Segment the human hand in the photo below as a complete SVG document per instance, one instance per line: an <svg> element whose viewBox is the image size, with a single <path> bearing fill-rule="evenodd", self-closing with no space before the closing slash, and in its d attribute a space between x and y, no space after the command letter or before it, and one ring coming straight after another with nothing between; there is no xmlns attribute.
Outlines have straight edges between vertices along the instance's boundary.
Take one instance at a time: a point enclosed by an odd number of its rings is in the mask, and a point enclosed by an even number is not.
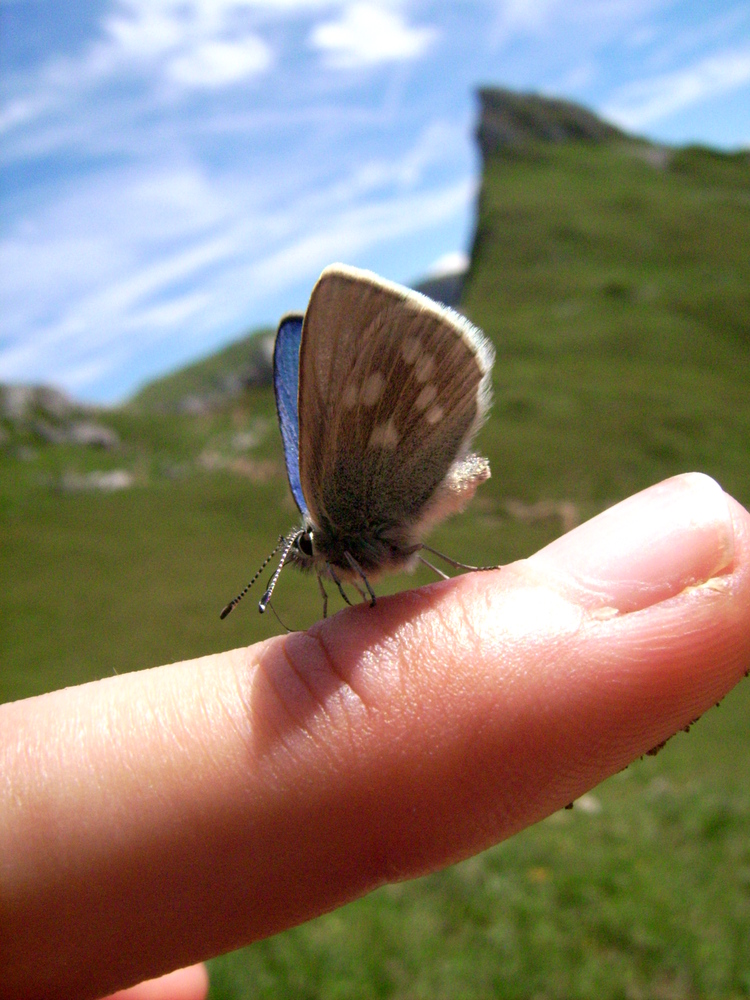
<svg viewBox="0 0 750 1000"><path fill-rule="evenodd" d="M467 857L549 815L676 732L722 698L750 667L750 515L703 475L676 477L623 502L526 559L495 572L474 573L343 611L309 630L202 659L112 678L0 707L0 816L0 996L91 997L249 943L334 908L388 881L416 877Z"/></svg>

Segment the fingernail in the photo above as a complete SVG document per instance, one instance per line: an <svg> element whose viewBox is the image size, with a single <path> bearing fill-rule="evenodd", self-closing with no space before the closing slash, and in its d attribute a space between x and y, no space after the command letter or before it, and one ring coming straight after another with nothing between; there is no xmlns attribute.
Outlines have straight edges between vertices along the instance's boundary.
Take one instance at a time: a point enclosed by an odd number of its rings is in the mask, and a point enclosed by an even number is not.
<svg viewBox="0 0 750 1000"><path fill-rule="evenodd" d="M613 613L639 610L669 598L690 586L701 584L731 567L734 556L733 523L725 494L714 480L703 474L690 473L667 480L627 499L558 539L530 558L530 564L559 579L561 586L572 587L579 602L592 609L612 609Z"/></svg>

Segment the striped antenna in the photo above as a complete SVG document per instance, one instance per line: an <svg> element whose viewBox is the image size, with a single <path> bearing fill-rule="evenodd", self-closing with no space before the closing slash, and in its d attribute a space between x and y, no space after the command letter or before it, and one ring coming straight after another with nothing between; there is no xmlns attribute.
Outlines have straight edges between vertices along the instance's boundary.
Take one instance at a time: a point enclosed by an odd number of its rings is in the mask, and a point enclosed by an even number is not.
<svg viewBox="0 0 750 1000"><path fill-rule="evenodd" d="M264 561L252 579L238 595L224 607L220 614L220 620L225 619L251 588L286 539L281 535L276 546Z"/></svg>
<svg viewBox="0 0 750 1000"><path fill-rule="evenodd" d="M276 583L288 557L290 551L295 542L304 533L296 529L285 539L280 539L279 545L283 542L285 543L281 559L277 568L274 573L264 594L259 603L259 613L264 613L270 602L273 591L275 589Z"/></svg>

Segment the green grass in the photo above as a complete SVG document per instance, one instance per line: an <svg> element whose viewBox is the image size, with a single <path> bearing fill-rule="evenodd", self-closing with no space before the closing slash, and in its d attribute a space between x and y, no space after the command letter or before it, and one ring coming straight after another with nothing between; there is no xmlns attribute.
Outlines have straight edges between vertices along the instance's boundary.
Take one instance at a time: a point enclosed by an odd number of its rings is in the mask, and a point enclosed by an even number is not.
<svg viewBox="0 0 750 1000"><path fill-rule="evenodd" d="M434 533L434 545L466 561L506 561L529 554L561 531L558 517L525 524L508 515L508 501L570 503L582 519L667 475L696 469L710 473L747 506L750 501L750 165L747 155L728 156L699 149L677 150L663 170L648 164L642 144L578 145L536 147L486 163L464 306L497 346L494 411L478 442L494 471L467 513ZM211 963L212 997L479 997L726 998L750 995L750 686L744 683L686 734L678 734L659 755L639 762L593 791L601 811L567 810L470 861L425 879L380 890L341 910ZM259 616L251 598L223 623L217 611L246 581L297 515L288 494L270 390L254 390L214 412L196 418L167 412L181 396L217 385L227 370L227 356L143 391L138 405L101 416L121 434L122 447L106 453L40 442L31 429L4 428L10 439L0 449L0 657L0 698L7 700L110 674L233 647L280 631L271 615ZM288 624L301 628L320 615L317 588L291 571L282 578L274 601ZM136 486L115 494L60 492L65 473L124 467L136 476ZM390 579L380 591L427 581L419 577ZM237 451L236 435L250 432L253 443Z"/></svg>

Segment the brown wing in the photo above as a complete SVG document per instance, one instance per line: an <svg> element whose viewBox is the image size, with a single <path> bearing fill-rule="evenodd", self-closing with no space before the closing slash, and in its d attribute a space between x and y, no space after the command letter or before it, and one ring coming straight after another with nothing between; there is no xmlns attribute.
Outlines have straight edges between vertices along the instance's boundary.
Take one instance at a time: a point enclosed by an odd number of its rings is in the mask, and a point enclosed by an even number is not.
<svg viewBox="0 0 750 1000"><path fill-rule="evenodd" d="M463 317L406 288L385 281L369 272L334 264L323 272L313 291L304 320L300 353L299 397L300 467L302 489L313 521L319 526L327 522L344 534L414 525L456 459L463 457L488 408L492 349L480 332Z"/></svg>

